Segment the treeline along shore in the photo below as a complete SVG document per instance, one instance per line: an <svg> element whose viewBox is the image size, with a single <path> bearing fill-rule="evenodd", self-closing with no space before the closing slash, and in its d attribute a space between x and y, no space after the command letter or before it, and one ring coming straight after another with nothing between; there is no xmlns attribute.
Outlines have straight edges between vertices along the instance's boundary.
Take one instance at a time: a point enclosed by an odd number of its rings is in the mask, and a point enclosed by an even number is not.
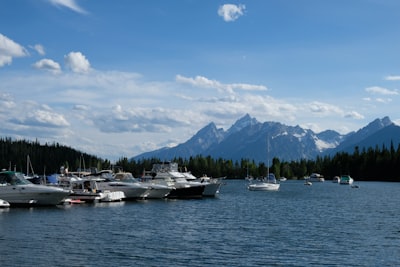
<svg viewBox="0 0 400 267"><path fill-rule="evenodd" d="M39 175L48 175L59 172L60 166L66 167L70 170L87 169L91 168L99 170L112 169L118 165L118 169L130 172L136 177L140 177L145 170L151 170L153 164L162 161L156 158L136 160L132 160L125 157L121 158L114 163L109 160L100 158L57 143L47 144L41 144L37 141L29 141L23 140L17 141L10 138L0 138L0 168L5 169L12 169L26 174L29 160L29 168ZM400 174L398 170L400 163L400 144L396 148L392 143L390 147L380 146L360 149L356 147L352 153L340 152L330 156L319 156L315 159L302 159L288 162L283 159L273 158L269 165L269 172L273 172L276 177L285 177L289 179L300 179L312 173L320 173L328 180L338 175L349 174L358 181L385 181L400 182ZM209 156L198 155L186 159L182 158L162 159L178 163L181 168L185 168L197 177L206 174L213 177L226 177L230 179L243 179L248 175L255 177L265 176L268 169L267 163L246 159L235 161L221 158L215 159Z"/></svg>

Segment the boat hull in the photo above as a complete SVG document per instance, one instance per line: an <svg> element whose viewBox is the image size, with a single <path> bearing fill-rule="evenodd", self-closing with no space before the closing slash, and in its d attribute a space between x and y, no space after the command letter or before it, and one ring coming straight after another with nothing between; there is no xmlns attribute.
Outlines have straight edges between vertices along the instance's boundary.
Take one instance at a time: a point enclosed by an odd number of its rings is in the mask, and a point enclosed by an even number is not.
<svg viewBox="0 0 400 267"><path fill-rule="evenodd" d="M183 187L177 187L171 190L167 198L172 199L194 199L198 198L198 199L203 197L203 194L205 186L185 186Z"/></svg>
<svg viewBox="0 0 400 267"><path fill-rule="evenodd" d="M223 183L217 182L219 183L208 183L206 184L203 192L203 196L208 197L215 197L219 192L220 188L222 184Z"/></svg>
<svg viewBox="0 0 400 267"><path fill-rule="evenodd" d="M172 187L161 185L153 184L149 184L149 191L147 197L149 199L159 199L166 198L174 188Z"/></svg>
<svg viewBox="0 0 400 267"><path fill-rule="evenodd" d="M248 189L251 191L278 191L280 187L280 184L274 183L258 183L256 184L252 184L248 185Z"/></svg>
<svg viewBox="0 0 400 267"><path fill-rule="evenodd" d="M137 183L125 182L116 181L114 182L101 182L97 183L98 188L102 190L108 190L113 192L118 191L122 191L124 194L124 199L126 200L143 199L148 197L149 191L150 191L148 187L140 184L141 183Z"/></svg>
<svg viewBox="0 0 400 267"><path fill-rule="evenodd" d="M12 206L48 206L57 205L62 203L63 199L67 197L70 193L69 191L59 188L48 186L35 185L31 184L24 185L0 186L0 198L8 202Z"/></svg>

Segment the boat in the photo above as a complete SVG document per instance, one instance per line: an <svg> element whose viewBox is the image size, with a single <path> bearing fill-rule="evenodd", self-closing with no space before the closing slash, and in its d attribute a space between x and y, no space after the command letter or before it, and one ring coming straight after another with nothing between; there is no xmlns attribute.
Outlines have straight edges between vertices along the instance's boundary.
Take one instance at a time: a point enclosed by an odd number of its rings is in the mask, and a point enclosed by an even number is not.
<svg viewBox="0 0 400 267"><path fill-rule="evenodd" d="M280 184L278 183L277 182L274 174L273 173L269 173L266 178L252 182L248 185L248 190L253 191L278 191L280 187Z"/></svg>
<svg viewBox="0 0 400 267"><path fill-rule="evenodd" d="M172 189L166 198L175 199L183 199L202 198L205 187L205 185L199 182L189 181L186 178L182 173L178 171L178 164L174 162L162 162L153 164L151 171L145 171L142 178L146 180L150 180L154 183L168 186L173 188Z"/></svg>
<svg viewBox="0 0 400 267"><path fill-rule="evenodd" d="M125 198L125 193L121 190L109 190L106 188L101 188L99 185L106 180L98 177L78 177L75 173L66 171L64 173L63 170L58 178L59 184L60 187L65 188L71 190L71 192L67 199L63 202L70 203L84 203L107 202L111 202L120 201Z"/></svg>
<svg viewBox="0 0 400 267"><path fill-rule="evenodd" d="M215 178L210 177L205 174L203 176L199 177L194 176L190 171L184 170L186 171L181 173L185 176L185 177L187 181L197 182L200 183L205 186L203 193L203 196L208 197L214 197L218 195L220 191L220 189L222 185L222 180L226 178L225 177Z"/></svg>
<svg viewBox="0 0 400 267"><path fill-rule="evenodd" d="M279 180L280 182L285 181L287 181L287 178L285 177L280 177Z"/></svg>
<svg viewBox="0 0 400 267"><path fill-rule="evenodd" d="M311 183L310 179L305 179L305 181L304 185L309 186L313 185L312 184L312 181Z"/></svg>
<svg viewBox="0 0 400 267"><path fill-rule="evenodd" d="M343 185L352 185L354 181L354 179L349 175L343 175L340 177L340 181L339 183Z"/></svg>
<svg viewBox="0 0 400 267"><path fill-rule="evenodd" d="M128 172L119 172L118 175L109 170L102 170L102 171L89 174L90 175L84 176L87 178L98 180L97 185L100 190L108 190L113 192L116 191L121 191L125 194L124 199L127 200L144 199L148 196L149 188L146 186L141 184L133 178L132 174Z"/></svg>
<svg viewBox="0 0 400 267"><path fill-rule="evenodd" d="M248 189L251 191L278 191L280 187L280 184L276 182L276 180L274 174L270 173L271 174L268 174L267 178L265 178L260 181L253 182L248 185Z"/></svg>
<svg viewBox="0 0 400 267"><path fill-rule="evenodd" d="M67 197L71 192L62 188L42 185L33 184L26 179L25 178L23 173L14 171L0 171L0 198L8 202L12 206L46 206L57 205L62 203L63 199Z"/></svg>
<svg viewBox="0 0 400 267"><path fill-rule="evenodd" d="M325 181L324 176L318 173L313 173L308 177L310 178L308 178L310 182L323 182Z"/></svg>
<svg viewBox="0 0 400 267"><path fill-rule="evenodd" d="M333 183L340 183L340 177L338 176L334 176L332 180Z"/></svg>
<svg viewBox="0 0 400 267"><path fill-rule="evenodd" d="M0 208L6 208L10 207L10 203L2 199L0 199Z"/></svg>
<svg viewBox="0 0 400 267"><path fill-rule="evenodd" d="M255 181L250 181L250 182L247 187L249 191L278 191L280 187L280 183L278 183L274 174L269 172L269 161L268 156L267 159L267 176L261 179L259 179ZM269 155L269 140L267 137L267 156Z"/></svg>

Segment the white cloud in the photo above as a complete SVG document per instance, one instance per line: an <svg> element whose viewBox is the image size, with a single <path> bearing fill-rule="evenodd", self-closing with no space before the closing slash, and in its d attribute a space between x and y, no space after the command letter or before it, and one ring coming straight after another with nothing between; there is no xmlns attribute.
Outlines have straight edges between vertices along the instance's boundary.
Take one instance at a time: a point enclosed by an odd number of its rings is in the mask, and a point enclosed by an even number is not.
<svg viewBox="0 0 400 267"><path fill-rule="evenodd" d="M89 62L84 55L80 52L70 52L69 54L64 56L65 63L73 72L78 73L88 73L90 70L90 64Z"/></svg>
<svg viewBox="0 0 400 267"><path fill-rule="evenodd" d="M58 7L65 7L74 11L78 13L85 14L87 14L87 11L86 11L81 7L77 4L75 0L49 0L51 4L52 4Z"/></svg>
<svg viewBox="0 0 400 267"><path fill-rule="evenodd" d="M28 53L26 49L12 40L0 33L0 67L2 67L7 64L11 64L14 57L23 57L28 55Z"/></svg>
<svg viewBox="0 0 400 267"><path fill-rule="evenodd" d="M0 75L2 81L0 91L0 118L4 123L4 136L18 136L37 137L42 142L59 142L100 156L117 158L123 155L130 156L162 147L168 144L182 143L187 140L208 123L213 122L226 130L239 118L248 113L262 122L269 121L277 121L288 125L314 123L312 129L331 129L335 127L350 127L354 120L344 118L360 119L368 111L360 109L353 103L343 103L345 99L330 101L339 105L316 101L310 102L304 99L278 99L258 91L249 91L267 88L243 83L230 83L226 84L200 76L191 78L177 75L175 81L152 81L148 82L136 73L92 70L86 76L73 72L62 72L58 75L52 75L47 72L35 72L23 76ZM218 90L188 90L188 85L200 87L212 88ZM226 93L233 88L242 91L232 94Z"/></svg>
<svg viewBox="0 0 400 267"><path fill-rule="evenodd" d="M45 50L43 46L39 44L37 44L33 46L29 46L36 51L39 55L44 56L45 54Z"/></svg>
<svg viewBox="0 0 400 267"><path fill-rule="evenodd" d="M327 115L336 114L340 115L343 114L343 110L338 107L334 105L326 103L318 102L319 101L314 101L308 105L309 110L313 113L316 114Z"/></svg>
<svg viewBox="0 0 400 267"><path fill-rule="evenodd" d="M176 81L179 83L186 83L196 87L211 88L217 89L222 91L226 91L232 93L234 89L244 90L249 91L266 91L268 87L261 85L256 85L241 83L224 84L220 82L215 80L211 80L205 77L201 76L197 76L194 78L185 77L181 75L176 75Z"/></svg>
<svg viewBox="0 0 400 267"><path fill-rule="evenodd" d="M377 86L372 86L374 87L369 87L365 89L366 92L374 94L391 95L397 95L399 94L398 90L389 90L389 89Z"/></svg>
<svg viewBox="0 0 400 267"><path fill-rule="evenodd" d="M49 71L53 73L59 73L61 72L61 68L59 64L59 63L56 62L50 59L43 59L33 64L33 67L37 69L44 69Z"/></svg>
<svg viewBox="0 0 400 267"><path fill-rule="evenodd" d="M355 111L350 111L352 112L349 112L345 114L345 118L360 119L364 119L365 117L361 114Z"/></svg>
<svg viewBox="0 0 400 267"><path fill-rule="evenodd" d="M386 76L385 79L385 80L392 81L398 81L400 80L400 76L398 75L388 75L390 76Z"/></svg>
<svg viewBox="0 0 400 267"><path fill-rule="evenodd" d="M229 4L225 4L221 6L220 6L218 10L218 15L222 17L226 22L231 22L236 20L241 16L244 14L245 7L246 6L241 4L239 5Z"/></svg>

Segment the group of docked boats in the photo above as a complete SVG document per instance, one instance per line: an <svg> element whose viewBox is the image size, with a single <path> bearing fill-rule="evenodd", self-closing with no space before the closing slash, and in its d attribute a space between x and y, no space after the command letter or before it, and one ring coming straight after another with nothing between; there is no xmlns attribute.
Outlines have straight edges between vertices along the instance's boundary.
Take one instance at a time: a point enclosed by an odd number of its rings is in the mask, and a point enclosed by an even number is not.
<svg viewBox="0 0 400 267"><path fill-rule="evenodd" d="M70 172L65 168L62 167L59 174L53 175L50 183L42 184L35 184L30 181L30 177L26 177L23 173L4 170L0 172L0 207L19 206L36 206L99 202L106 202L141 199L162 199L166 198L177 199L187 199L209 197L214 197L218 194L224 178L213 178L205 176L199 178L186 171L178 171L178 164L173 162L165 162L154 164L151 171L145 171L143 176L139 178L134 178L132 174L128 172L114 172L110 170L105 170L97 172Z"/></svg>
<svg viewBox="0 0 400 267"><path fill-rule="evenodd" d="M356 187L358 186L354 185L353 185L354 181L354 179L349 175L340 175L342 176L337 176L333 177L332 181L333 183L337 183L343 185L349 185ZM316 173L312 173L310 176L304 177L305 182L304 185L312 185L313 182L324 182L325 180L323 175Z"/></svg>

